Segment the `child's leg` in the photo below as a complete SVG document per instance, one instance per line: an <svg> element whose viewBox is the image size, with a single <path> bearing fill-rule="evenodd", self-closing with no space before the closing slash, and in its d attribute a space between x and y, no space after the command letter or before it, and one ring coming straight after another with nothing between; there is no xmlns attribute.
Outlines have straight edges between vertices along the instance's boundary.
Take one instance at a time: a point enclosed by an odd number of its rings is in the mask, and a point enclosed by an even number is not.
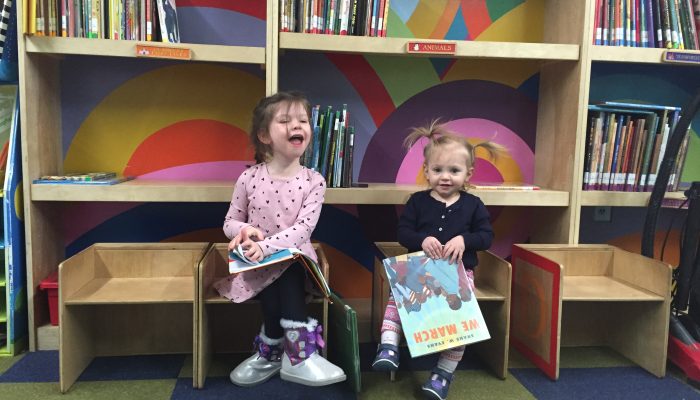
<svg viewBox="0 0 700 400"><path fill-rule="evenodd" d="M233 383L240 386L253 386L263 382L277 374L281 367L281 361L283 350L282 346L284 331L281 325L281 320L290 316L299 320L306 320L306 314L304 302L304 271L297 268L297 263L287 269L279 278L271 283L258 294L257 298L260 302L262 307L264 324L259 335L255 338L254 347L257 352L237 366L230 374L230 378Z"/></svg>
<svg viewBox="0 0 700 400"><path fill-rule="evenodd" d="M437 368L439 368L449 373L454 373L459 362L462 358L465 351L466 346L461 346L455 348L449 349L441 352L440 357L437 364Z"/></svg>
<svg viewBox="0 0 700 400"><path fill-rule="evenodd" d="M305 290L305 284L306 276L304 266L300 263L295 263L290 266L287 269L274 284L279 285L279 295L280 317L284 319L295 321L306 321L308 316L305 300L306 293Z"/></svg>
<svg viewBox="0 0 700 400"><path fill-rule="evenodd" d="M400 337L402 332L399 314L393 295L390 295L385 311L381 329L381 343L390 344L398 346L400 341Z"/></svg>
<svg viewBox="0 0 700 400"><path fill-rule="evenodd" d="M465 350L465 346L458 347L446 350L441 353L436 367L432 370L431 375L426 383L422 386L422 390L428 399L443 400L447 398L450 384L453 378L453 375L459 362L462 358Z"/></svg>
<svg viewBox="0 0 700 400"><path fill-rule="evenodd" d="M283 330L280 324L280 320L282 316L279 285L279 280L273 282L261 291L257 296L257 298L260 302L263 314L263 319L266 333L269 338L281 338L283 335Z"/></svg>
<svg viewBox="0 0 700 400"><path fill-rule="evenodd" d="M254 340L255 353L238 365L230 374L230 381L239 386L249 387L257 385L266 381L277 374L281 370L282 344L283 331L280 324L281 313L279 303L279 286L274 281L256 296L260 301L263 311L264 324L259 335Z"/></svg>
<svg viewBox="0 0 700 400"><path fill-rule="evenodd" d="M304 267L300 263L296 263L287 268L278 281L280 289L280 302L282 318L280 322L284 330L284 355L282 359L281 379L311 386L319 386L332 384L345 380L346 376L342 369L323 358L319 353L319 348L325 345L322 338L322 328L317 321L307 316L305 297L305 285L306 275Z"/></svg>
<svg viewBox="0 0 700 400"><path fill-rule="evenodd" d="M381 342L378 347L376 357L372 364L373 369L380 371L388 371L392 373L398 369L399 363L399 352L398 347L402 331L399 316L394 297L390 295L385 312L384 318L381 329Z"/></svg>

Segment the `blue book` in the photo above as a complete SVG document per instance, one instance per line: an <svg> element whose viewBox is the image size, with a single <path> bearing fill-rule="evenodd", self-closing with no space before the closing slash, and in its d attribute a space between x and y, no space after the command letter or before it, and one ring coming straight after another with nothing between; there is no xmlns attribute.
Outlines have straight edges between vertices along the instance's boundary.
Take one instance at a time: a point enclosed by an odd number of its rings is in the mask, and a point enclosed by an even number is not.
<svg viewBox="0 0 700 400"><path fill-rule="evenodd" d="M384 259L383 264L399 314L404 334L411 356L416 357L464 345L489 339L490 335L473 292L474 287L470 284L461 261L454 263L441 259L436 260L428 257L422 251Z"/></svg>
<svg viewBox="0 0 700 400"><path fill-rule="evenodd" d="M303 264L308 271L322 293L326 297L330 297L331 291L329 286L318 264L300 250L295 248L287 248L265 257L262 261L258 262L248 259L245 255L245 251L240 244L237 248L230 250L228 255L229 267L229 273L234 274L266 267L272 267L274 266L281 267L290 265L295 262L299 262Z"/></svg>

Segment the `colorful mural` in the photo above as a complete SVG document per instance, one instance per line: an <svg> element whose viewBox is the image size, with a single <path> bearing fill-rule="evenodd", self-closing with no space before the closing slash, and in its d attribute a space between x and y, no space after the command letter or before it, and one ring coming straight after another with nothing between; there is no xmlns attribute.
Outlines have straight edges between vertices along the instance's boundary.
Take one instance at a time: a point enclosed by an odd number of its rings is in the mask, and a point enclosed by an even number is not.
<svg viewBox="0 0 700 400"><path fill-rule="evenodd" d="M62 118L65 171L113 170L147 179L234 180L252 158L246 136L252 107L264 94L264 71L257 66L69 57L62 62ZM280 57L279 89L303 89L314 104L333 105L347 104L356 129L354 178L367 182L421 182L421 146L406 150L400 146L409 129L439 117L451 121L449 127L473 141L492 140L504 145L508 154L494 162L479 153L475 180L492 181L521 180L532 183L539 65L535 62L454 60L443 58L403 58L285 51ZM227 204L175 203L67 203L62 206L67 256L99 241L225 241L221 228ZM404 0L391 3L388 36L474 40L540 42L542 37L543 0ZM322 243L334 266L330 284L345 297L370 297L374 255L372 241L395 240L395 228L400 206L326 205L313 238ZM265 46L265 2L213 0L178 0L183 42ZM527 241L527 209L514 207L489 207L498 238L493 250L504 257L510 255L510 243ZM613 73L599 73L595 69L590 98L632 99L626 91L616 96L609 85L620 82ZM649 97L640 100L653 102L667 99Z"/></svg>
<svg viewBox="0 0 700 400"><path fill-rule="evenodd" d="M253 66L241 66L137 60L67 59L62 64L63 141L66 171L113 170L145 179L235 179L252 157L245 136L253 106L264 93L264 72ZM357 133L354 176L362 180L378 182L421 182L419 148L406 152L400 146L407 129L439 116L451 121L449 127L473 140L494 140L510 149L506 156L495 162L479 157L477 177L484 180L532 180L537 92L536 63L483 62L474 63L444 59L401 59L397 69L397 59L389 57L287 52L280 61L280 89L303 89L316 104L348 104ZM226 205L167 203L80 203L64 205L67 256L97 241L225 240L220 229ZM463 1L396 1L389 15L389 36L508 41L540 41L541 29L506 29L502 26L542 26L542 1ZM372 241L395 239L395 221L389 220L378 229L371 219L378 214L386 215L381 206L326 206L314 235L332 257L336 273L330 278L339 292L347 297L369 297L374 255ZM178 3L183 42L264 46L265 9L254 2L228 2L221 0L184 0ZM500 238L497 252L508 255L510 243L526 239L527 232L515 232L512 226L522 212L516 208L491 208ZM340 285L348 277L366 277L354 285ZM390 154L387 165L378 164L382 152ZM398 207L390 207L394 220ZM340 220L346 229L336 230Z"/></svg>

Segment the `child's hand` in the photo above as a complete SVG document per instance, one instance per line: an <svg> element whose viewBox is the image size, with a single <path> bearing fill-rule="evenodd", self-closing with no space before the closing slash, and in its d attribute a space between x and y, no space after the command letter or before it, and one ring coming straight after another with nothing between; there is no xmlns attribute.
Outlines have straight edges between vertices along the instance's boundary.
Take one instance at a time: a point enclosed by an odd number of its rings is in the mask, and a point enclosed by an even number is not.
<svg viewBox="0 0 700 400"><path fill-rule="evenodd" d="M465 249L464 239L462 235L457 235L445 244L443 254L443 258L449 259L450 263L455 263L459 260L461 260Z"/></svg>
<svg viewBox="0 0 700 400"><path fill-rule="evenodd" d="M424 239L421 246L423 250L427 256L433 259L437 259L442 258L443 254L442 244L435 237L429 236Z"/></svg>
<svg viewBox="0 0 700 400"><path fill-rule="evenodd" d="M233 250L235 248L240 244L248 240L256 241L260 241L264 239L262 231L252 226L247 226L240 231L239 234L234 237L229 244L228 247L229 250Z"/></svg>
<svg viewBox="0 0 700 400"><path fill-rule="evenodd" d="M258 262L262 261L264 257L262 249L259 244L252 240L249 239L241 243L241 245L245 251L244 250L244 254L249 260L253 261Z"/></svg>

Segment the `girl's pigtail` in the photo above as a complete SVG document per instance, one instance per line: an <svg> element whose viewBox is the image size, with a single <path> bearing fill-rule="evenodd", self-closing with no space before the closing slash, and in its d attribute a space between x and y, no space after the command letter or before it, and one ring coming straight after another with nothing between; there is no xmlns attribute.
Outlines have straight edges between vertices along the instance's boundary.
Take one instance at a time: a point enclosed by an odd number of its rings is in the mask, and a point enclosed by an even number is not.
<svg viewBox="0 0 700 400"><path fill-rule="evenodd" d="M426 138L431 141L435 141L440 135L446 133L441 123L439 118L438 118L431 121L429 125L420 127L415 127L411 128L411 132L405 139L403 144L405 148L409 149L417 142L422 138Z"/></svg>
<svg viewBox="0 0 700 400"><path fill-rule="evenodd" d="M490 141L486 141L473 145L469 145L471 154L472 166L476 161L476 157L475 152L477 148L483 148L488 152L489 156L493 161L497 161L500 156L506 153L505 147L496 143Z"/></svg>

